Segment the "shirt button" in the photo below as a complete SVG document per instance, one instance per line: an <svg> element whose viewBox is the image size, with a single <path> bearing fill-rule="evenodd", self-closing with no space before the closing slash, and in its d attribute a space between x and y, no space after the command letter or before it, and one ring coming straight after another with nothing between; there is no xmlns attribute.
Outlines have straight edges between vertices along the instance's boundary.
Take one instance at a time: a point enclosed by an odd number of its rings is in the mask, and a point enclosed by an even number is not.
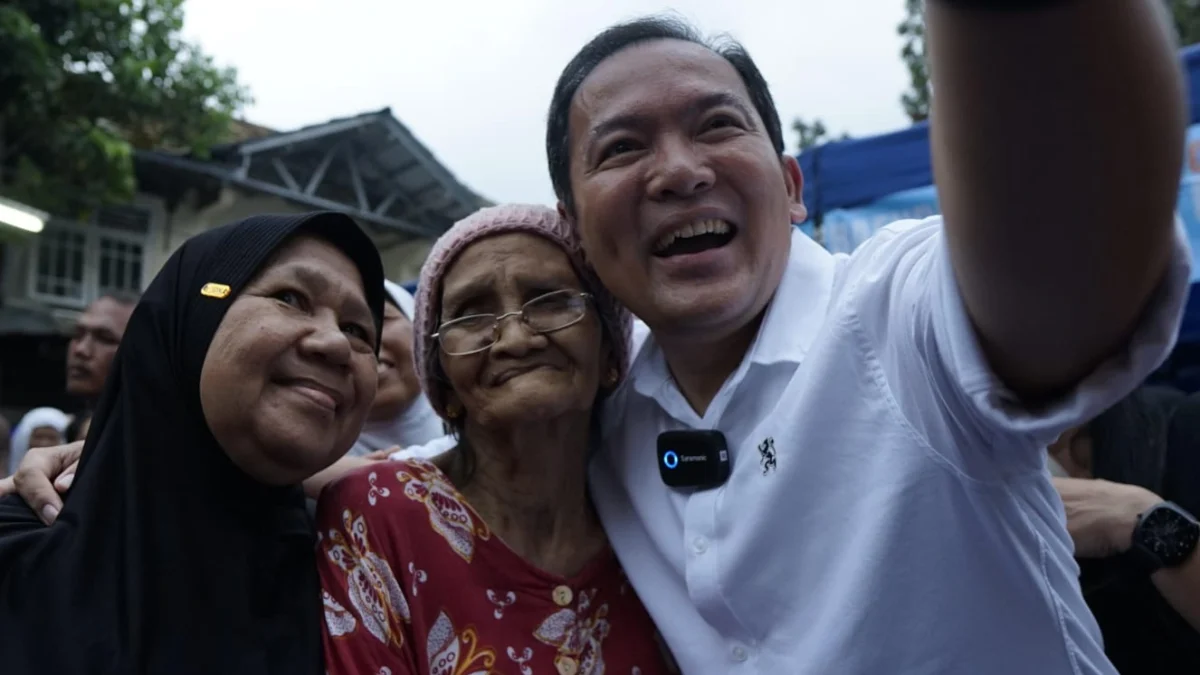
<svg viewBox="0 0 1200 675"><path fill-rule="evenodd" d="M742 662L747 661L748 655L746 649L739 645L740 646L735 646L732 650L732 657L735 661Z"/></svg>
<svg viewBox="0 0 1200 675"><path fill-rule="evenodd" d="M555 603L561 607L566 607L570 605L573 599L573 593L571 589L563 584L554 589L552 596Z"/></svg>
<svg viewBox="0 0 1200 675"><path fill-rule="evenodd" d="M693 541L693 551L698 555L704 554L708 549L708 541L703 537L696 537Z"/></svg>
<svg viewBox="0 0 1200 675"><path fill-rule="evenodd" d="M573 658L562 656L560 656L555 659L555 664L557 671L560 675L576 675L578 671L578 662Z"/></svg>

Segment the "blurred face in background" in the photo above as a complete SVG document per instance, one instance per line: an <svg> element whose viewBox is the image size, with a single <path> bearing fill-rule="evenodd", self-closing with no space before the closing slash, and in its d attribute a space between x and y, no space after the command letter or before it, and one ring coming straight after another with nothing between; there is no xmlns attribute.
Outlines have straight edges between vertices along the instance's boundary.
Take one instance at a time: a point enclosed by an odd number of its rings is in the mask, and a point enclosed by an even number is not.
<svg viewBox="0 0 1200 675"><path fill-rule="evenodd" d="M379 357L377 391L369 417L372 422L392 420L404 413L420 393L420 384L413 365L413 326L411 320L392 303L388 301L385 305L384 322Z"/></svg>
<svg viewBox="0 0 1200 675"><path fill-rule="evenodd" d="M97 398L101 392L112 362L134 306L108 297L102 297L93 302L80 317L68 347L66 389L69 394L86 398Z"/></svg>
<svg viewBox="0 0 1200 675"><path fill-rule="evenodd" d="M60 445L66 441L63 436L55 427L45 426L34 428L30 435L29 448L49 447Z"/></svg>

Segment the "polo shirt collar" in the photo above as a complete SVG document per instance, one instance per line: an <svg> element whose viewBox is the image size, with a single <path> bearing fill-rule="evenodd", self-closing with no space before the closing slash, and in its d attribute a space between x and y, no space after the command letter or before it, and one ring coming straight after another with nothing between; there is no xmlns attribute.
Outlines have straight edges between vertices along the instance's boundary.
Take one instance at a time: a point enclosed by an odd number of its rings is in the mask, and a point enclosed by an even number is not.
<svg viewBox="0 0 1200 675"><path fill-rule="evenodd" d="M836 273L838 259L797 228L793 228L786 268L747 357L752 364L770 365L780 363L798 364L803 360L821 328L828 310ZM651 332L632 361L629 383L641 395L656 398L662 387L671 380L668 367Z"/></svg>

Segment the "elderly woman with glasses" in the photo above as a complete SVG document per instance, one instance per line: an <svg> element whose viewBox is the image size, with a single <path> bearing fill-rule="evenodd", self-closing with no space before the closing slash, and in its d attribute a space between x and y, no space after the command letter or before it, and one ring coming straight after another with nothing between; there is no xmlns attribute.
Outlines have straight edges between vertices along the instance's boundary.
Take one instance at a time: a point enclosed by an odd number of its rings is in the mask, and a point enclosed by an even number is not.
<svg viewBox="0 0 1200 675"><path fill-rule="evenodd" d="M436 458L374 463L326 487L318 504L319 566L324 591L326 662L330 673L560 673L670 673L652 622L625 578L588 499L585 467L598 433L594 412L604 397L621 383L630 354L630 319L588 270L574 234L552 209L510 205L485 209L458 223L438 241L422 271L414 325L414 352L417 370L433 407L454 429L458 446Z"/></svg>

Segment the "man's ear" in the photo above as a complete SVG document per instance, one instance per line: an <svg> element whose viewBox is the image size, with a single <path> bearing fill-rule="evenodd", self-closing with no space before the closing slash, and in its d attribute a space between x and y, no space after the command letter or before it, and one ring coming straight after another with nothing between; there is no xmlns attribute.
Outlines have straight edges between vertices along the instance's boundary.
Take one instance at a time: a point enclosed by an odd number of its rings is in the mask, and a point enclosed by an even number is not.
<svg viewBox="0 0 1200 675"><path fill-rule="evenodd" d="M791 220L794 225L804 222L808 219L808 212L803 202L803 192L804 180L797 159L791 155L783 154L781 158L781 167L783 171L789 198L791 203L790 208Z"/></svg>

